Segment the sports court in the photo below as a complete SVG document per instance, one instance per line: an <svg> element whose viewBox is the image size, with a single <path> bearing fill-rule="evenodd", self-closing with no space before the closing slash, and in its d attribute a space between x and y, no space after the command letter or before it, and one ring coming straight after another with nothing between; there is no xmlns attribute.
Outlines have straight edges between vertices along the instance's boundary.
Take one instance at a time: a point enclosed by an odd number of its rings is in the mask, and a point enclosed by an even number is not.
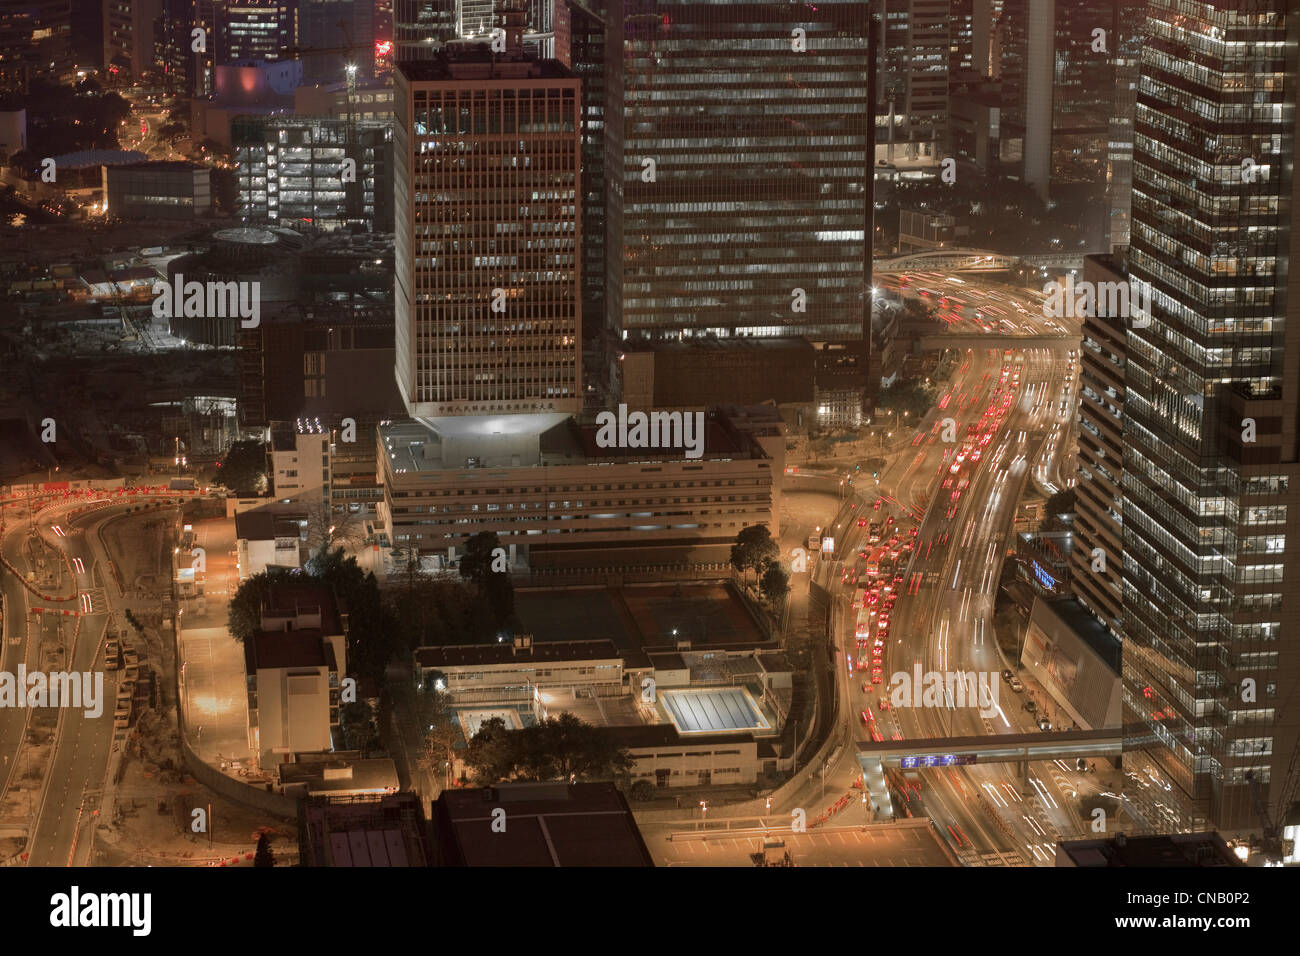
<svg viewBox="0 0 1300 956"><path fill-rule="evenodd" d="M516 608L525 632L533 634L535 642L599 639L611 639L621 651L676 647L679 642L688 641L695 650L705 646L760 644L765 639L739 597L723 584L712 582L701 584L659 584L646 586L552 589L518 589L515 593Z"/></svg>

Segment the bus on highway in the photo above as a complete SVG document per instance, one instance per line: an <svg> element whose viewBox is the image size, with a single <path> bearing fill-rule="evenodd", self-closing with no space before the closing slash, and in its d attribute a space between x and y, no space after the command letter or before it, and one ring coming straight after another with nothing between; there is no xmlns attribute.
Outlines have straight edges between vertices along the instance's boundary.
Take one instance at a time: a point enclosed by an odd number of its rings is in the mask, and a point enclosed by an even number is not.
<svg viewBox="0 0 1300 956"><path fill-rule="evenodd" d="M855 637L859 640L866 640L869 636L871 613L864 608L859 611L855 629Z"/></svg>
<svg viewBox="0 0 1300 956"><path fill-rule="evenodd" d="M865 574L869 577L875 577L879 575L881 571L881 561L887 549L883 547L879 547L874 549L868 557L865 570Z"/></svg>

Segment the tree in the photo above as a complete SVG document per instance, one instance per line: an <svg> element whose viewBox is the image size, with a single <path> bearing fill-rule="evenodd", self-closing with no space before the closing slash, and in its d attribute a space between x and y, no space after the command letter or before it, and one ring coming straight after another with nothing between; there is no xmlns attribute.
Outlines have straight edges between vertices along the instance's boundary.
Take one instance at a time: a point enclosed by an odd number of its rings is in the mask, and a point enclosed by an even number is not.
<svg viewBox="0 0 1300 956"><path fill-rule="evenodd" d="M734 568L742 573L752 569L757 575L762 573L768 563L775 560L779 554L778 545L772 538L768 527L764 524L756 524L742 529L737 536L736 544L731 548L731 562Z"/></svg>
<svg viewBox="0 0 1300 956"><path fill-rule="evenodd" d="M465 763L474 771L476 780L486 786L496 783L513 775L516 763L516 742L511 739L514 732L508 729L501 718L494 717L482 724L479 730L470 741L466 753Z"/></svg>
<svg viewBox="0 0 1300 956"><path fill-rule="evenodd" d="M496 631L487 600L464 581L449 577L431 578L409 575L406 589L384 591L388 617L394 621L393 636L400 648L408 653L418 647L436 644L466 644L494 640Z"/></svg>
<svg viewBox="0 0 1300 956"><path fill-rule="evenodd" d="M472 582L486 598L498 630L506 628L514 614L514 597L507 557L495 533L480 532L467 539L464 554L459 561L459 572L462 577Z"/></svg>
<svg viewBox="0 0 1300 956"><path fill-rule="evenodd" d="M655 792L655 787L648 780L640 779L633 783L630 789L630 796L635 801L648 801L654 798Z"/></svg>
<svg viewBox="0 0 1300 956"><path fill-rule="evenodd" d="M263 832L259 835L256 848L253 865L256 867L274 867L276 864L272 850L270 846L270 838L268 833Z"/></svg>
<svg viewBox="0 0 1300 956"><path fill-rule="evenodd" d="M900 417L909 417L917 420L926 413L934 403L935 391L923 383L913 379L897 381L881 393L879 404L881 410L894 412Z"/></svg>
<svg viewBox="0 0 1300 956"><path fill-rule="evenodd" d="M228 606L228 629L232 637L241 643L261 626L261 609L269 598L273 585L288 578L291 572L280 567L273 567L251 576L241 583Z"/></svg>
<svg viewBox="0 0 1300 956"><path fill-rule="evenodd" d="M450 694L440 689L436 679L428 679L423 692L416 701L416 712L420 730L423 736L416 764L436 780L441 781L454 755L454 748L462 736L459 726L455 723Z"/></svg>
<svg viewBox="0 0 1300 956"><path fill-rule="evenodd" d="M365 542L364 523L360 516L346 511L336 512L328 499L323 498L305 505L306 524L305 528L308 553L314 557L308 563L334 550L355 550Z"/></svg>
<svg viewBox="0 0 1300 956"><path fill-rule="evenodd" d="M221 483L237 494L243 496L260 496L267 493L268 487L266 453L262 443L255 440L245 440L233 443L218 466Z"/></svg>
<svg viewBox="0 0 1300 956"><path fill-rule="evenodd" d="M364 751L370 750L378 735L373 714L370 705L363 701L356 701L342 705L340 709L340 728L344 738L346 749Z"/></svg>
<svg viewBox="0 0 1300 956"><path fill-rule="evenodd" d="M563 712L557 717L550 718L532 730L542 737L545 749L555 760L555 775L562 779L572 776L585 779L611 779L627 773L633 764L628 750L619 746L613 736L605 729L584 722L569 712Z"/></svg>
<svg viewBox="0 0 1300 956"><path fill-rule="evenodd" d="M781 606L790 590L788 574L779 561L772 561L766 567L760 581L760 588L766 599L776 607Z"/></svg>

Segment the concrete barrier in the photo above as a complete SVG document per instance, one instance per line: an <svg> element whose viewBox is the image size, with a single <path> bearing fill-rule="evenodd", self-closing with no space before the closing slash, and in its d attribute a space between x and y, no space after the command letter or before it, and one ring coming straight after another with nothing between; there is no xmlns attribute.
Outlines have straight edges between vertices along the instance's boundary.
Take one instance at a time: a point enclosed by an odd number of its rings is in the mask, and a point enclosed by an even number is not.
<svg viewBox="0 0 1300 956"><path fill-rule="evenodd" d="M264 789L266 784L256 785L245 784L204 762L189 746L182 728L181 747L186 766L196 781L223 796L243 805L288 819L297 819L299 799Z"/></svg>

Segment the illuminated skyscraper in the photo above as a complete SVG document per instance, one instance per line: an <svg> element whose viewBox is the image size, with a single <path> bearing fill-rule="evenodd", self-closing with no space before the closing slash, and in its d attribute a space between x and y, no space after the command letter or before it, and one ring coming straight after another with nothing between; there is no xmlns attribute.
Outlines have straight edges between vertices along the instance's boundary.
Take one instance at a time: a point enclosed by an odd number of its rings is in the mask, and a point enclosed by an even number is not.
<svg viewBox="0 0 1300 956"><path fill-rule="evenodd" d="M1299 270L1290 264L1296 245L1292 167L1296 154L1297 21L1292 0L1241 0L1192 4L1177 0L1149 0L1135 121L1131 275L1152 288L1153 316L1129 323L1124 417L1123 504L1124 687L1127 725L1145 729L1128 744L1144 743L1174 786L1219 828L1257 827L1248 775L1253 773L1274 813L1287 813L1283 785L1300 730L1300 709L1292 705L1300 677L1300 561L1300 407Z"/></svg>
<svg viewBox="0 0 1300 956"><path fill-rule="evenodd" d="M246 60L274 61L285 55L284 51L296 45L297 0L231 0L219 9L220 37L219 64L225 64Z"/></svg>
<svg viewBox="0 0 1300 956"><path fill-rule="evenodd" d="M847 343L862 349L869 301L872 148L868 4L854 0L807 5L686 2L682 0L611 0L605 8L606 309L612 310L608 325L629 342L742 337L804 337L819 343Z"/></svg>
<svg viewBox="0 0 1300 956"><path fill-rule="evenodd" d="M452 43L434 61L399 66L395 102L397 379L411 416L423 417L580 412L581 305L579 287L581 235L578 80L557 61L529 59L522 52L523 14L517 9L507 27L506 53L494 55L486 43Z"/></svg>

